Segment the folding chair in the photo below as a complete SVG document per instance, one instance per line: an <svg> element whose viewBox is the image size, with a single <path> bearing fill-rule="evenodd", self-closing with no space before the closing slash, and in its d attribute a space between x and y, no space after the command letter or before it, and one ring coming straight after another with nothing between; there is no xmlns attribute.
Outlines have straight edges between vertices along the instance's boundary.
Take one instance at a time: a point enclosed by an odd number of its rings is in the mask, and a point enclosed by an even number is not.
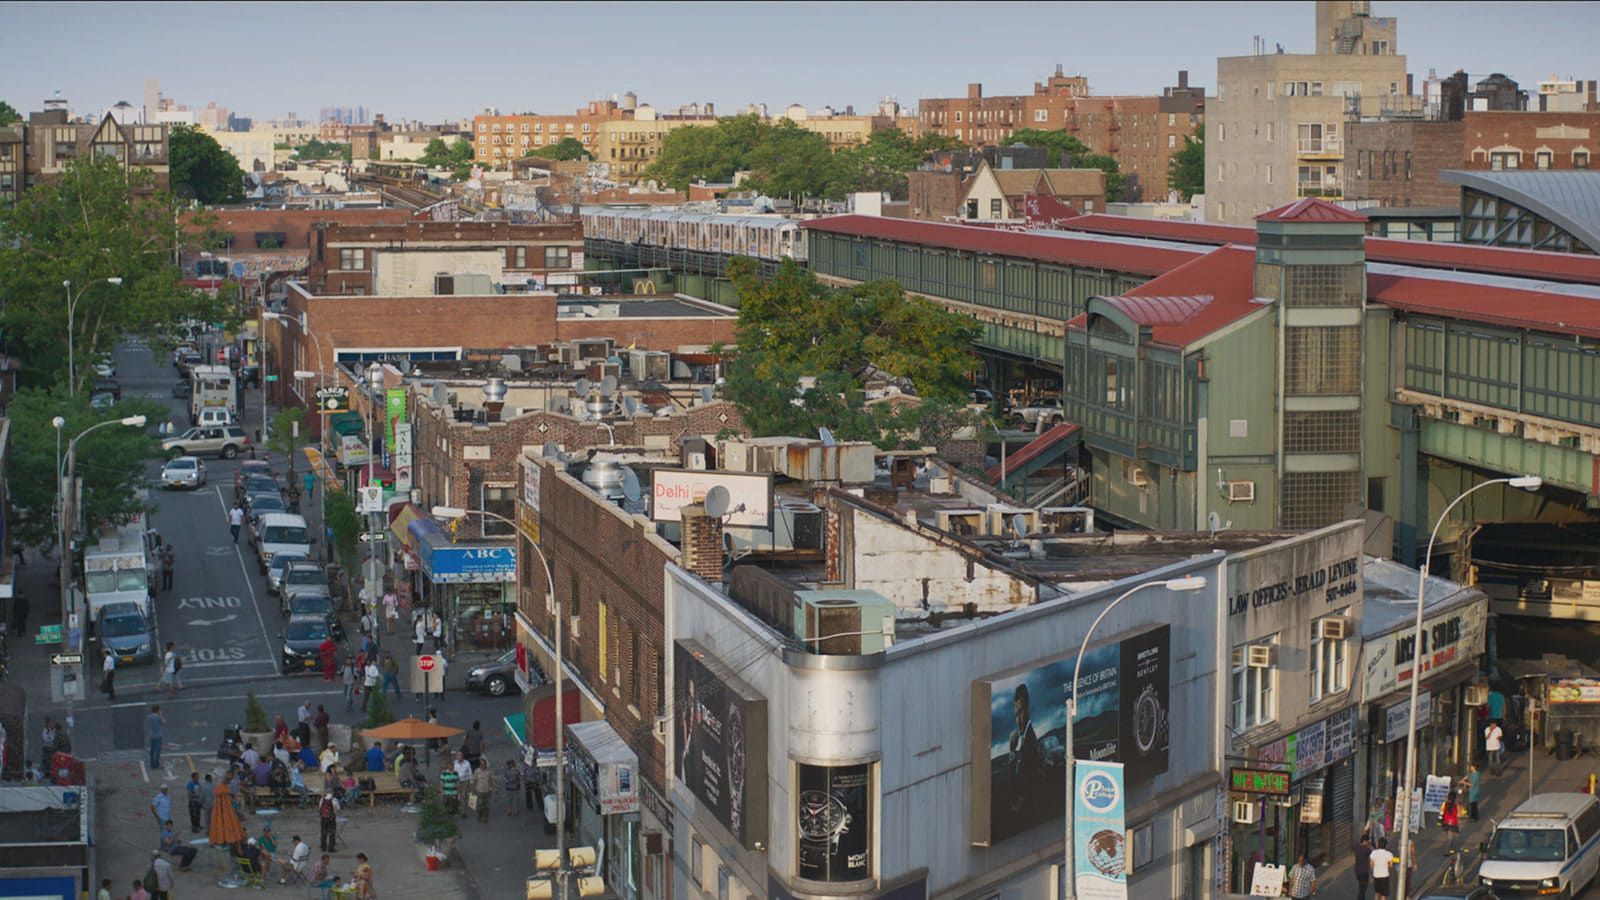
<svg viewBox="0 0 1600 900"><path fill-rule="evenodd" d="M260 890L265 887L262 874L247 857L235 857L234 861L240 877L243 881L245 887L249 887Z"/></svg>

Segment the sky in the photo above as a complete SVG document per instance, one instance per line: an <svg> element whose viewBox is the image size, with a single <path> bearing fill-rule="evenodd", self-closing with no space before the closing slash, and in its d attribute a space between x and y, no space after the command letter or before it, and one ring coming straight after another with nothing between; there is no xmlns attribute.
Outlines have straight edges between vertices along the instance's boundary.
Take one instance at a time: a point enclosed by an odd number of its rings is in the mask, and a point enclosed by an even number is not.
<svg viewBox="0 0 1600 900"><path fill-rule="evenodd" d="M26 114L59 91L77 114L95 114L124 99L139 106L145 77L160 78L162 94L197 109L210 101L256 119L315 116L320 107L363 105L389 119L455 120L483 111L560 113L630 90L659 109L710 100L723 115L762 101L775 113L792 103L869 111L886 95L912 106L922 97L964 96L968 82L982 82L987 95L1027 93L1060 63L1068 74L1085 74L1096 94L1157 94L1187 68L1192 84L1214 89L1217 56L1249 55L1254 35L1294 53L1313 49L1313 3L1101 3L465 3L70 3L0 4L0 98ZM1417 79L1464 69L1475 78L1503 71L1531 90L1550 74L1600 80L1600 3L1427 3L1374 1L1373 15L1399 17L1398 47Z"/></svg>

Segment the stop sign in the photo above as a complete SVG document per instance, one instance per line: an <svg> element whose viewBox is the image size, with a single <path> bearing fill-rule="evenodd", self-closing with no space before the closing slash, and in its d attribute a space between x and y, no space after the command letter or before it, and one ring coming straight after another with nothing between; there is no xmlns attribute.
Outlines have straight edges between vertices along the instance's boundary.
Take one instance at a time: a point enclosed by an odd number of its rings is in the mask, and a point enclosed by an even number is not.
<svg viewBox="0 0 1600 900"><path fill-rule="evenodd" d="M436 666L438 661L436 657L431 655L423 655L416 658L417 668L424 673L432 671Z"/></svg>

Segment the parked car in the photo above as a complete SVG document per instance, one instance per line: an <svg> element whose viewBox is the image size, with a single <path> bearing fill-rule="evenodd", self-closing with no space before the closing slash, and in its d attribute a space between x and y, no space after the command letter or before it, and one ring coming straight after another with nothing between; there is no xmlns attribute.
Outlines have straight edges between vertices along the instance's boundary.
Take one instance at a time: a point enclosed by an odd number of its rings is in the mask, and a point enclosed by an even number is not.
<svg viewBox="0 0 1600 900"><path fill-rule="evenodd" d="M108 392L119 402L122 398L122 388L119 381L113 377L104 375L96 375L92 389L94 393Z"/></svg>
<svg viewBox="0 0 1600 900"><path fill-rule="evenodd" d="M465 683L467 691L481 691L496 697L503 696L512 688L516 686L516 650L512 649L491 661L477 665L468 670ZM530 677L535 685L544 683L547 679L538 664L530 661Z"/></svg>
<svg viewBox="0 0 1600 900"><path fill-rule="evenodd" d="M271 473L265 469L259 470L251 469L242 478L236 477L235 486L236 498L241 499L250 494L281 493L284 488ZM263 467L266 463L260 463Z"/></svg>
<svg viewBox="0 0 1600 900"><path fill-rule="evenodd" d="M174 385L171 392L173 397L179 399L187 399L191 397L192 393L192 386L189 381L183 380Z"/></svg>
<svg viewBox="0 0 1600 900"><path fill-rule="evenodd" d="M114 359L109 355L105 355L98 359L93 364L93 368L97 375L106 378L111 378L115 376L117 371Z"/></svg>
<svg viewBox="0 0 1600 900"><path fill-rule="evenodd" d="M324 592L303 592L290 595L284 614L290 618L311 615L320 615L324 617L335 640L341 641L345 640L345 633L337 617L334 601Z"/></svg>
<svg viewBox="0 0 1600 900"><path fill-rule="evenodd" d="M243 493L243 485L246 478L257 475L272 477L270 466L265 460L243 460L235 472L234 478L235 496L237 500Z"/></svg>
<svg viewBox="0 0 1600 900"><path fill-rule="evenodd" d="M96 615L95 632L102 648L109 649L116 655L119 665L154 661L155 639L153 625L139 603L125 601L109 603L99 609ZM93 667L95 671L99 670L98 664Z"/></svg>
<svg viewBox="0 0 1600 900"><path fill-rule="evenodd" d="M112 393L105 391L97 391L90 395L90 404L91 408L103 410L112 408L117 403L117 398Z"/></svg>
<svg viewBox="0 0 1600 900"><path fill-rule="evenodd" d="M1052 426L1064 422L1064 412L1061 399L1057 397L1040 398L1014 410L1014 414L1028 425L1038 427Z"/></svg>
<svg viewBox="0 0 1600 900"><path fill-rule="evenodd" d="M205 485L207 480L205 464L199 458L192 456L180 456L166 463L161 472L161 485L165 488L185 487L191 489L197 489Z"/></svg>
<svg viewBox="0 0 1600 900"><path fill-rule="evenodd" d="M225 459L232 459L249 446L249 440L242 428L235 426L192 427L182 434L163 441L162 446L164 451L171 455L218 455Z"/></svg>
<svg viewBox="0 0 1600 900"><path fill-rule="evenodd" d="M293 560L285 564L275 589L280 599L280 605L286 615L288 611L288 601L291 596L298 593L320 593L331 597L332 593L325 570L321 565L310 561Z"/></svg>
<svg viewBox="0 0 1600 900"><path fill-rule="evenodd" d="M319 649L323 641L334 635L325 615L315 614L290 616L282 633L282 654L284 675L316 671L320 666Z"/></svg>
<svg viewBox="0 0 1600 900"><path fill-rule="evenodd" d="M237 425L238 424L232 412L224 407L208 407L201 410L195 425L200 427Z"/></svg>
<svg viewBox="0 0 1600 900"><path fill-rule="evenodd" d="M187 354L198 354L198 350L194 344L189 342L183 342L175 346L171 355L171 360L175 369L180 368L180 362Z"/></svg>
<svg viewBox="0 0 1600 900"><path fill-rule="evenodd" d="M305 519L300 515L284 513L269 513L262 516L258 532L253 542L258 556L261 572L267 574L273 558L281 553L287 552L310 559L312 539Z"/></svg>
<svg viewBox="0 0 1600 900"><path fill-rule="evenodd" d="M183 353L179 356L175 364L180 374L187 377L190 371L194 366L204 364L205 357L197 351L190 350Z"/></svg>
<svg viewBox="0 0 1600 900"><path fill-rule="evenodd" d="M270 592L276 592L280 590L282 573L289 564L308 560L308 553L290 551L277 554L273 559L266 564L266 575Z"/></svg>

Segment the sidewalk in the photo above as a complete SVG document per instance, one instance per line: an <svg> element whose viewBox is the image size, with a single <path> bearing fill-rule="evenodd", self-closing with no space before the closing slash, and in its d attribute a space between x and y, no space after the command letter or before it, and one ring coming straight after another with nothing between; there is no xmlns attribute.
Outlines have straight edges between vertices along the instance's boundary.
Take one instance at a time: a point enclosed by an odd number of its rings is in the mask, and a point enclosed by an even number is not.
<svg viewBox="0 0 1600 900"><path fill-rule="evenodd" d="M1472 883L1479 863L1476 847L1491 834L1494 821L1501 820L1529 797L1528 761L1532 753L1534 769L1532 793L1574 792L1591 772L1600 771L1600 759L1584 756L1561 762L1537 748L1528 752L1510 755L1501 775L1494 777L1483 771L1479 821L1468 820L1464 813L1456 846L1469 848L1467 872ZM1417 883L1408 886L1408 893L1415 898L1423 888L1436 886L1442 876L1448 835L1438 827L1436 814L1425 815L1422 829L1413 837L1413 849L1418 853L1419 865ZM1319 898L1345 898L1355 896L1353 861L1348 852L1343 860L1318 870ZM1399 854L1397 835L1391 835L1389 849Z"/></svg>

